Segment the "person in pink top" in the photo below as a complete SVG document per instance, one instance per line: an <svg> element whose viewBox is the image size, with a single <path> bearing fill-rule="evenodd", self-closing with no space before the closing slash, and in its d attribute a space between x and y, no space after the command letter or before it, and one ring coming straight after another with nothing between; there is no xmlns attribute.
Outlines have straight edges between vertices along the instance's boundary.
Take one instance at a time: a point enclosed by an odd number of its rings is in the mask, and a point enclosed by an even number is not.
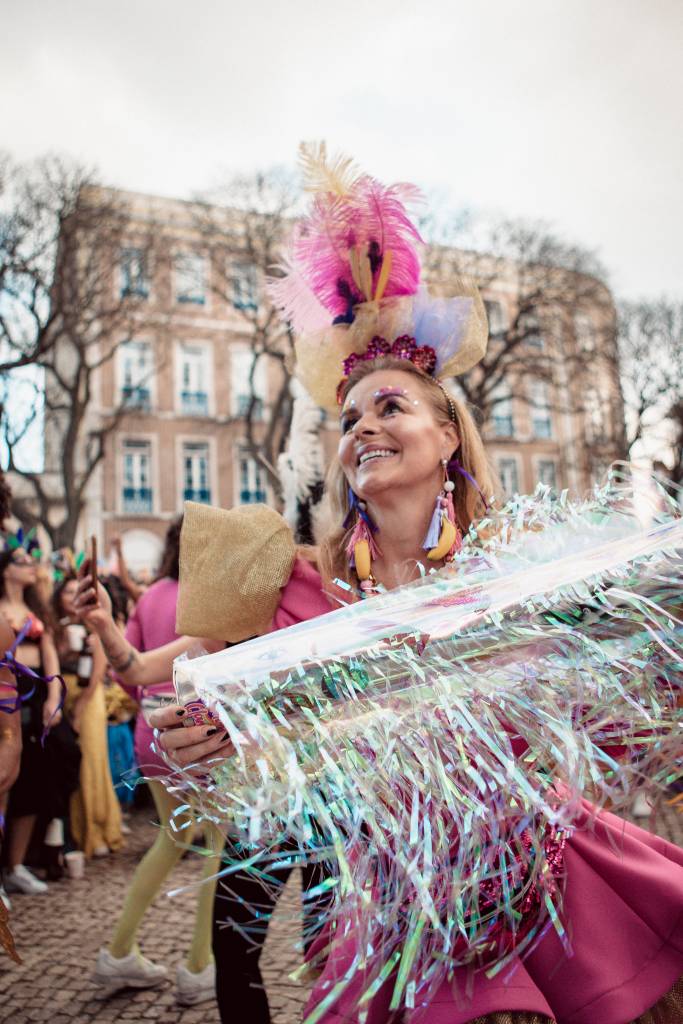
<svg viewBox="0 0 683 1024"><path fill-rule="evenodd" d="M135 727L135 753L141 776L146 779L155 805L160 826L155 841L138 865L130 884L121 914L108 947L100 949L94 977L101 995L106 997L123 988L162 984L167 975L166 968L143 958L137 948L136 937L145 913L162 890L164 882L183 854L185 846L175 840L171 825L175 813L183 801L171 795L159 780L170 771L154 748L153 733L149 720L151 710L168 702L173 692L172 680L168 679L145 688L123 684L141 704ZM126 627L125 639L141 652L161 648L178 639L175 629L179 566L179 544L182 521L181 517L168 528L157 580L139 599ZM214 997L215 971L211 950L211 922L215 883L212 879L219 868L222 842L215 829L206 827L206 841L215 846L215 855L204 857L202 875L207 881L198 887L195 924L185 964L178 965L176 999L182 1005L191 1005Z"/></svg>

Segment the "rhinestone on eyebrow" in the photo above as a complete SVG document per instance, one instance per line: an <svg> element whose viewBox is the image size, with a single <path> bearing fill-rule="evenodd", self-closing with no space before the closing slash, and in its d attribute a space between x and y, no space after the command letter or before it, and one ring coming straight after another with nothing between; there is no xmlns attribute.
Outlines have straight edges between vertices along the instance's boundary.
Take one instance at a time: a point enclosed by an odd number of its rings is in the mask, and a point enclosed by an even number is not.
<svg viewBox="0 0 683 1024"><path fill-rule="evenodd" d="M388 397L407 397L407 392L402 388L388 386L379 389L372 394L375 402Z"/></svg>

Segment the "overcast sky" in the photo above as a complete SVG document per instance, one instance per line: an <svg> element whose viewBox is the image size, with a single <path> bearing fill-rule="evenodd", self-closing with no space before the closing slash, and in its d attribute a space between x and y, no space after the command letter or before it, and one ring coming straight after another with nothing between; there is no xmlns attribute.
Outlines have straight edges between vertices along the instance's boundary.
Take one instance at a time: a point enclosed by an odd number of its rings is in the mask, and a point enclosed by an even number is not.
<svg viewBox="0 0 683 1024"><path fill-rule="evenodd" d="M109 184L184 198L215 180L218 169L241 170L293 162L299 140L325 138L331 148L349 151L368 171L386 180L413 180L426 188L447 188L455 205L548 220L567 238L597 249L609 270L614 291L630 296L683 293L681 186L683 182L683 0L421 0L349 0L333 4L320 0L232 0L116 0L0 0L0 94L2 101L0 144L20 159L55 149L97 166Z"/></svg>

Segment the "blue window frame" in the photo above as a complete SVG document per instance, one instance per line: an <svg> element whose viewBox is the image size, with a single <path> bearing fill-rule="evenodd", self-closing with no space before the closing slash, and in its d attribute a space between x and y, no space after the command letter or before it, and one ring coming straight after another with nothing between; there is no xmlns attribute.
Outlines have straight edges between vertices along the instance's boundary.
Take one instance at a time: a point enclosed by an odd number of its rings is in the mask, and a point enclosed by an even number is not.
<svg viewBox="0 0 683 1024"><path fill-rule="evenodd" d="M146 255L143 250L136 248L126 248L121 251L120 261L121 283L120 293L122 297L130 297L147 298L149 294L149 286Z"/></svg>

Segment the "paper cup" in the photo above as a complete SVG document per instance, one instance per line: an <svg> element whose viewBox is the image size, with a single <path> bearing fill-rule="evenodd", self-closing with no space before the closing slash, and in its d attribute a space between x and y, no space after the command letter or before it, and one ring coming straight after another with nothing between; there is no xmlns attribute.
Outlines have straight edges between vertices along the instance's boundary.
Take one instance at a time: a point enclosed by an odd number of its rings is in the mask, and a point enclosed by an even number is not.
<svg viewBox="0 0 683 1024"><path fill-rule="evenodd" d="M85 863L85 855L83 851L71 851L64 854L64 859L68 875L72 879L81 879L84 877Z"/></svg>

